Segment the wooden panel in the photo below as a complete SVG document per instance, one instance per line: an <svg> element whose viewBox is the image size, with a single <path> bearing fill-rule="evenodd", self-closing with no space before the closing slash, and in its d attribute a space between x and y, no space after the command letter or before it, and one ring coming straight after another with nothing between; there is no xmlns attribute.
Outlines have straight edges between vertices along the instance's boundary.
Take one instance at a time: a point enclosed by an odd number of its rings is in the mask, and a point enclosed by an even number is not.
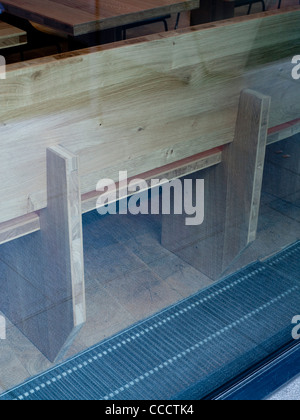
<svg viewBox="0 0 300 420"><path fill-rule="evenodd" d="M151 179L168 180L174 180L210 167L221 163L222 159L222 148L217 148L210 151L199 154L194 156L160 168L138 175L138 178L146 181L150 190L151 187ZM100 195L100 193L96 191L82 195L82 212L86 213L96 209L97 207L97 201ZM128 197L127 185L124 187L117 182L117 191L122 198ZM133 186L133 178L126 180Z"/></svg>
<svg viewBox="0 0 300 420"><path fill-rule="evenodd" d="M28 20L51 27L52 28L76 36L105 29L111 28L161 16L168 14L181 12L193 9L198 7L198 0L149 0L145 1L133 0L122 1L116 0L42 0L4 0L0 3L4 4L5 10L9 13Z"/></svg>
<svg viewBox="0 0 300 420"><path fill-rule="evenodd" d="M78 170L78 159L73 155L62 148L58 146L47 151L48 192L48 207L40 213L41 231L1 246L0 269L1 274L0 297L0 308L5 314L34 344L49 360L53 361L64 353L86 319L82 236L81 209Z"/></svg>
<svg viewBox="0 0 300 420"><path fill-rule="evenodd" d="M224 161L227 167L227 187L225 233L224 243L223 272L235 258L252 242L256 239L258 223L265 158L270 107L270 97L265 96L252 91L245 91L241 97L234 141L226 150L224 156Z"/></svg>
<svg viewBox="0 0 300 420"><path fill-rule="evenodd" d="M190 29L92 49L9 66L6 80L1 83L2 94L0 98L0 132L3 149L0 158L0 223L45 208L47 204L46 185L46 148L60 143L80 157L80 174L83 195L94 191L100 178L107 177L117 180L119 170L127 170L129 178L233 141L240 92L243 88L262 87L263 93L272 96L271 125L278 125L299 117L300 105L298 99L299 83L287 75L293 53L300 50L300 37L298 27L300 9L290 12L272 12L260 17L251 17ZM284 75L279 71L284 64Z"/></svg>
<svg viewBox="0 0 300 420"><path fill-rule="evenodd" d="M38 213L32 213L27 215L26 215L8 222L3 222L5 223L0 224L0 245L19 238L26 235L36 232L40 230L40 219Z"/></svg>
<svg viewBox="0 0 300 420"><path fill-rule="evenodd" d="M284 124L269 129L268 134L268 142L267 140L268 145L287 139L299 133L300 133L300 119L296 119L296 120L288 122Z"/></svg>
<svg viewBox="0 0 300 420"><path fill-rule="evenodd" d="M22 30L18 28L12 26L4 22L0 21L0 49L15 47L23 45L27 43L27 33Z"/></svg>
<svg viewBox="0 0 300 420"><path fill-rule="evenodd" d="M203 225L191 228L185 225L185 216L177 215L163 216L162 244L181 258L213 279L218 279L244 248L255 239L259 212L262 178L263 174L270 103L270 98L246 89L241 96L234 142L224 148L222 163L215 167L195 175L199 179L205 179L205 220Z"/></svg>

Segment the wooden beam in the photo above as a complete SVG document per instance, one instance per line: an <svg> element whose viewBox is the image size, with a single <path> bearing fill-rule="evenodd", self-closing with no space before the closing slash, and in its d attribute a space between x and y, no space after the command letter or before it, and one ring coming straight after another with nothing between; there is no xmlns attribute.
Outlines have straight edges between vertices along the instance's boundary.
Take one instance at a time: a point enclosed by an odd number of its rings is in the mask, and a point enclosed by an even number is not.
<svg viewBox="0 0 300 420"><path fill-rule="evenodd" d="M151 179L157 179L174 180L198 171L221 163L222 159L222 148L216 148L214 149L176 162L139 175L128 179L128 183L137 178L142 179L146 181L150 190L151 187ZM95 191L82 196L82 212L85 213L97 209L97 201L101 193ZM117 192L124 198L128 197L127 186L125 186L126 190L125 195L122 191L124 188L117 183Z"/></svg>
<svg viewBox="0 0 300 420"><path fill-rule="evenodd" d="M267 143L268 145L284 140L293 136L299 133L300 133L300 118L295 120L294 120L269 129L268 132L268 138Z"/></svg>
<svg viewBox="0 0 300 420"><path fill-rule="evenodd" d="M32 213L27 215L26 215L16 219L0 224L0 245L4 244L11 241L35 232L40 231L40 218L38 213Z"/></svg>
<svg viewBox="0 0 300 420"><path fill-rule="evenodd" d="M62 356L85 321L85 296L82 233L80 193L78 170L78 158L62 147L58 146L47 150L47 171L48 207L40 213L40 231L1 246L0 269L2 275L0 289L0 309L33 343L49 360L53 361Z"/></svg>
<svg viewBox="0 0 300 420"><path fill-rule="evenodd" d="M227 178L227 187L226 210L223 262L222 271L225 271L235 258L252 242L256 239L258 223L265 158L270 107L271 103L271 98L251 90L243 91L241 96L238 115L234 142L226 150L224 156L224 164L226 168Z"/></svg>
<svg viewBox="0 0 300 420"><path fill-rule="evenodd" d="M174 163L136 176L137 178L141 178L147 181L157 177L166 178L171 180L176 178L183 177L197 171L205 169L215 165L222 161L222 152L223 148L217 148L210 151L202 153ZM40 230L40 218L39 213L31 213L29 214L0 224L0 245L30 234ZM268 145L284 140L300 132L300 118L277 126L269 128L267 142ZM96 202L99 196L99 192L93 191L82 195L82 212L83 214L96 209ZM129 183L133 178L128 179Z"/></svg>
<svg viewBox="0 0 300 420"><path fill-rule="evenodd" d="M202 153L166 166L139 175L134 178L141 178L147 181L149 181L154 178L166 178L170 180L175 179L206 168L216 165L222 161L222 148L217 148L210 151ZM31 234L40 230L40 213L31 213L22 217L0 224L0 245L10 242L14 240ZM82 214L83 214L96 209L97 205L96 203L100 193L96 191L81 195L81 202ZM128 182L132 181L133 178L129 178Z"/></svg>
<svg viewBox="0 0 300 420"><path fill-rule="evenodd" d="M194 176L205 180L205 220L202 226L185 226L185 215L170 215L163 216L162 236L162 244L181 258L213 279L218 279L244 248L255 239L259 210L262 178L266 145L270 98L247 89L241 95L234 142L224 148L222 164L199 173Z"/></svg>

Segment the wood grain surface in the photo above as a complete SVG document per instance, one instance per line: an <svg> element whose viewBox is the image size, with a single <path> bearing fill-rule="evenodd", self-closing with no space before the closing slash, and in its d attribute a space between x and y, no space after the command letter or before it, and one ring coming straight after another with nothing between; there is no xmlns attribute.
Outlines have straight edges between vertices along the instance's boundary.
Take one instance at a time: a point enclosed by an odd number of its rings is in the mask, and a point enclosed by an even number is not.
<svg viewBox="0 0 300 420"><path fill-rule="evenodd" d="M14 241L2 246L0 262L1 281L0 306L7 316L51 362L67 350L86 319L83 250L83 241L81 217L81 206L78 167L78 159L62 147L57 146L47 150L47 176L48 206L40 215L40 221L41 231Z"/></svg>
<svg viewBox="0 0 300 420"><path fill-rule="evenodd" d="M99 180L107 177L117 180L119 171L126 170L131 177L229 143L233 141L240 93L244 88L251 88L272 98L269 128L300 118L300 84L291 77L291 58L300 51L299 8L290 11L275 12L203 26L167 34L161 34L122 43L7 66L7 79L1 82L0 111L0 131L2 151L0 157L0 223L47 207L46 178L46 148L60 144L79 156L82 195L94 191Z"/></svg>
<svg viewBox="0 0 300 420"><path fill-rule="evenodd" d="M171 214L163 216L162 231L162 243L165 247L209 277L216 280L226 271L232 262L256 237L260 203L262 182L267 136L267 132L270 104L270 98L250 90L244 90L241 95L235 132L234 141L223 149L222 163L216 167L204 171L194 176L203 178L205 182L205 198L204 202L205 212L204 224L197 226L187 226L185 222L186 215Z"/></svg>

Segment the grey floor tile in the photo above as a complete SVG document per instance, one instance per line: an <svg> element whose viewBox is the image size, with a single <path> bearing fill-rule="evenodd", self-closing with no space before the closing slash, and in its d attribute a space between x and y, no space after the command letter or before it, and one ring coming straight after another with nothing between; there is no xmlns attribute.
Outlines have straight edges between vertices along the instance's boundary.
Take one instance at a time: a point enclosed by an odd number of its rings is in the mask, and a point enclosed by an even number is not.
<svg viewBox="0 0 300 420"><path fill-rule="evenodd" d="M153 274L151 270L145 269L126 274L120 278L114 280L105 286L105 290L119 302L136 320L140 320L151 315L180 300L181 300L181 295L175 291L170 286Z"/></svg>

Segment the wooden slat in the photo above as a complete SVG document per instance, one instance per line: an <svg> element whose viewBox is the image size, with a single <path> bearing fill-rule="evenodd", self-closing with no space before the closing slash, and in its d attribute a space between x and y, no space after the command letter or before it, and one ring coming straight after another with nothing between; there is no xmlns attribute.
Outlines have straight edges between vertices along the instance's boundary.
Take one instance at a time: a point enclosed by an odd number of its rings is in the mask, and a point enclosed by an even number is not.
<svg viewBox="0 0 300 420"><path fill-rule="evenodd" d="M255 239L258 219L267 135L267 131L270 103L270 98L247 89L241 96L234 142L224 148L222 161L221 165L199 173L195 177L205 180L205 219L203 225L190 227L185 225L185 215L163 215L162 238L162 244L168 249L212 279L218 279L231 263L248 244Z"/></svg>
<svg viewBox="0 0 300 420"><path fill-rule="evenodd" d="M224 242L223 271L225 271L235 258L251 243L256 239L258 223L265 158L270 109L271 98L252 91L248 90L242 93L240 102L234 142L227 149L224 156L224 160L227 167L227 186L226 209L225 235Z"/></svg>
<svg viewBox="0 0 300 420"><path fill-rule="evenodd" d="M54 361L65 352L86 319L82 232L81 213L78 168L78 159L60 146L48 150L47 156L48 192L48 207L40 213L40 221L41 231L1 246L0 268L1 272L0 297L0 309L34 344L50 361Z"/></svg>
<svg viewBox="0 0 300 420"><path fill-rule="evenodd" d="M0 129L2 152L0 156L0 223L45 208L47 204L46 183L46 148L60 143L80 158L82 193L86 194L95 190L98 180L107 177L117 180L119 171L127 170L131 177L229 143L233 141L240 93L244 88L252 88L272 97L271 127L298 118L300 114L299 92L300 84L288 75L293 54L300 49L299 21L300 13L299 9L287 12L270 12L261 17L244 18L171 33L89 50L8 66L7 79L1 83L0 110Z"/></svg>
<svg viewBox="0 0 300 420"><path fill-rule="evenodd" d="M154 178L155 178L172 180L209 167L219 164L222 160L222 148L218 148L213 150L179 161L174 164L171 164L140 175L137 177L149 181ZM7 243L40 230L40 216L36 213L32 213L25 216L0 224L0 245ZM95 191L82 195L81 199L82 201L81 205L83 214L96 209L97 207L97 199L99 198L100 192ZM133 179L128 179L129 183Z"/></svg>
<svg viewBox="0 0 300 420"><path fill-rule="evenodd" d="M40 219L38 213L32 213L27 215L26 215L16 219L0 224L0 245L19 238L26 235L36 232L40 230Z"/></svg>
<svg viewBox="0 0 300 420"><path fill-rule="evenodd" d="M3 49L15 47L19 46L24 45L27 43L27 36L26 32L20 29L10 25L4 22L0 21L0 49Z"/></svg>
<svg viewBox="0 0 300 420"><path fill-rule="evenodd" d="M81 214L81 203L79 173L79 165L78 158L61 146L57 146L47 149L47 184L48 198L47 209L41 213L41 220L42 234L45 236L47 244L46 249L48 261L49 273L46 273L46 277L51 276L47 281L51 282L51 291L54 296L50 298L59 304L63 303L65 299L71 299L72 305L72 310L69 316L72 321L72 326L71 331L65 331L63 326L65 340L70 335L73 329L79 327L85 322L86 316L85 312L83 246L83 240ZM61 290L62 286L66 287L66 295L61 296L57 295L57 291ZM54 257L56 269L51 269ZM60 283L65 282L64 286Z"/></svg>

